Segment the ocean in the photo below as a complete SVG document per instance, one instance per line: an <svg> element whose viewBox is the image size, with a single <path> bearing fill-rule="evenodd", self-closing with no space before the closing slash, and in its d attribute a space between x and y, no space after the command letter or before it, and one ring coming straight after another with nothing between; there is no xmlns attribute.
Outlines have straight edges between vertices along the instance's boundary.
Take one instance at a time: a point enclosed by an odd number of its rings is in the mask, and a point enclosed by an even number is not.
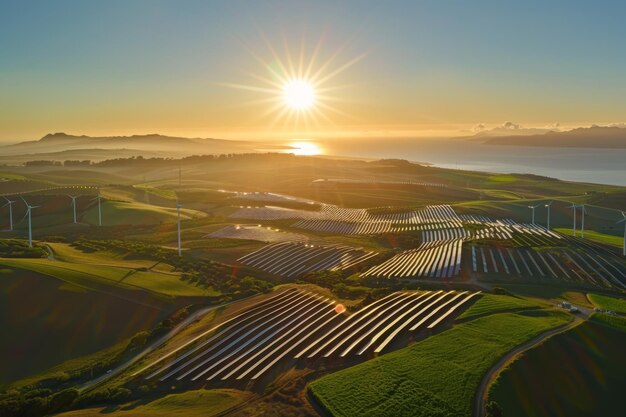
<svg viewBox="0 0 626 417"><path fill-rule="evenodd" d="M498 173L527 173L573 181L626 186L626 149L556 148L487 145L462 139L406 139L402 138L362 139L342 139L325 139L313 141L317 146L322 154L329 155L370 158L374 159L391 158L407 159L411 161L431 164L435 166L456 169L482 171ZM299 144L305 140L299 139Z"/></svg>

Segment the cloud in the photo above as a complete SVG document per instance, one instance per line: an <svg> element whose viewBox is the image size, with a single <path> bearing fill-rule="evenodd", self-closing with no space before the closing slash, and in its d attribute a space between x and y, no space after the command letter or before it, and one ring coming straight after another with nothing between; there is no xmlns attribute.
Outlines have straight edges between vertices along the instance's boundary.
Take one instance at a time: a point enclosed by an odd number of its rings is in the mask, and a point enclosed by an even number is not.
<svg viewBox="0 0 626 417"><path fill-rule="evenodd" d="M509 121L507 121L502 125L498 127L508 130L517 130L522 128L522 126L513 122Z"/></svg>
<svg viewBox="0 0 626 417"><path fill-rule="evenodd" d="M472 131L477 132L479 132L484 130L488 127L482 123L480 123L476 125L472 128Z"/></svg>

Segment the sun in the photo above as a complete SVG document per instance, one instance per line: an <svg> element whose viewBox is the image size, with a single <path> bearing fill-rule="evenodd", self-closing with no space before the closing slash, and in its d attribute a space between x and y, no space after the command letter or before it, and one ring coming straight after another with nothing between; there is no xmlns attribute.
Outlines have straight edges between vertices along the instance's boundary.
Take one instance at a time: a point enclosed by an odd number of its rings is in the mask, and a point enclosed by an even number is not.
<svg viewBox="0 0 626 417"><path fill-rule="evenodd" d="M313 105L315 101L315 88L309 81L302 79L291 79L284 84L282 90L282 96L285 104L292 109L301 111L310 109Z"/></svg>
<svg viewBox="0 0 626 417"><path fill-rule="evenodd" d="M282 44L282 50L262 35L258 37L264 41L265 48L260 45L243 45L258 63L260 72L244 70L243 75L249 77L253 83L248 84L232 83L219 83L223 86L251 91L265 96L241 104L259 106L259 110L256 115L257 119L271 118L270 128L280 123L295 128L307 130L314 126L321 126L320 121L328 126L337 124L328 114L333 113L345 118L353 118L338 108L335 103L348 102L344 91L339 95L337 90L343 90L346 86L337 84L336 77L365 57L366 52L347 60L341 59L346 57L349 42L339 48L334 52L327 51L324 47L322 38L312 47L307 47L304 36L299 49L294 49L284 37Z"/></svg>

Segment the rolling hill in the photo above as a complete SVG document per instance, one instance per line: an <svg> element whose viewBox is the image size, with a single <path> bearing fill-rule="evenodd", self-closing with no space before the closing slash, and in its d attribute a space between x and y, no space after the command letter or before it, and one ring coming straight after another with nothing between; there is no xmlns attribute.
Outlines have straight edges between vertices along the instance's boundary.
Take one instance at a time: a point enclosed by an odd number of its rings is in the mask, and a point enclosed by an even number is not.
<svg viewBox="0 0 626 417"><path fill-rule="evenodd" d="M492 137L484 141L483 144L494 145L506 145L525 146L548 147L565 147L588 148L626 148L626 128L597 126L592 126L588 128L579 128L562 132L550 131L543 134L521 135L511 135Z"/></svg>

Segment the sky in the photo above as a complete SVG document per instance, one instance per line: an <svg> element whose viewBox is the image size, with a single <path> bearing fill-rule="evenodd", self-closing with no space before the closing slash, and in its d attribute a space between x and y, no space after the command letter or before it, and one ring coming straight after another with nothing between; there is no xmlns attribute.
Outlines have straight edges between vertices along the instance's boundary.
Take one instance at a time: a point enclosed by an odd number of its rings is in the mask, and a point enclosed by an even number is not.
<svg viewBox="0 0 626 417"><path fill-rule="evenodd" d="M435 135L468 132L476 125L495 126L509 121L526 126L572 126L626 122L626 56L624 52L626 3L622 1L370 1L202 1L114 0L0 1L0 141L36 139L50 132L95 135L117 135L153 133L200 137L251 138L385 134ZM329 76L320 86L313 110L289 114L281 98L281 64L287 68L290 56L296 71L301 58L306 69L316 48L319 44L311 72ZM277 88L267 84L267 80L280 84Z"/></svg>

